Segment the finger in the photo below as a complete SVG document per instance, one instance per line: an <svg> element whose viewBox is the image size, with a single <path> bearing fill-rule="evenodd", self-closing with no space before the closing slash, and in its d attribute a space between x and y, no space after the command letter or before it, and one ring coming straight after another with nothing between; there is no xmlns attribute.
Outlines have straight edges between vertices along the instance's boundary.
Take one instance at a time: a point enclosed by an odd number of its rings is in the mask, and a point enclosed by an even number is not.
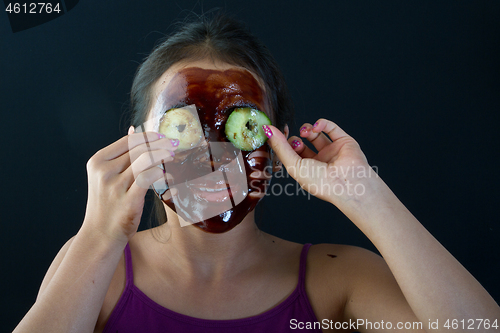
<svg viewBox="0 0 500 333"><path fill-rule="evenodd" d="M179 145L179 139L172 139L165 138L151 142L141 144L130 150L129 154L130 162L133 163L140 156L147 152L151 153L157 150L164 150L175 151Z"/></svg>
<svg viewBox="0 0 500 333"><path fill-rule="evenodd" d="M142 157L140 157L132 164L122 172L121 172L119 176L118 181L121 185L124 191L128 191L137 180L144 171L154 168L158 168L163 172L164 169L160 166L173 160L173 159L169 151L163 150L164 151L156 151L151 155L148 153L144 153ZM148 189L150 184L145 185L145 189ZM143 184L144 182L143 180L138 184ZM153 159L150 159L152 155Z"/></svg>
<svg viewBox="0 0 500 333"><path fill-rule="evenodd" d="M271 125L264 125L263 127L264 131L268 137L268 143L285 167L291 176L295 178L295 175L297 167L300 163L301 158L294 150L287 141L287 140L283 133L275 127Z"/></svg>
<svg viewBox="0 0 500 333"><path fill-rule="evenodd" d="M155 159L151 154L155 151L161 150L166 151L170 151L172 152L178 148L179 142L177 139L171 139L163 138L158 140L151 142L141 144L137 146L128 152L114 159L107 162L109 166L110 170L112 170L116 173L122 173L126 171L135 160L145 153L149 153L151 161L154 161Z"/></svg>
<svg viewBox="0 0 500 333"><path fill-rule="evenodd" d="M133 195L144 195L154 182L158 182L165 179L165 175L164 170L159 167L153 167L142 172L135 178L127 192Z"/></svg>
<svg viewBox="0 0 500 333"><path fill-rule="evenodd" d="M332 143L332 142L323 132L319 131L319 132L315 131L315 127L307 123L302 126L300 133L300 136L305 139L312 143L315 148L319 151L321 150L328 145Z"/></svg>
<svg viewBox="0 0 500 333"><path fill-rule="evenodd" d="M301 139L295 136L292 136L292 137L288 139L288 142L293 149L298 154L303 158L313 158L316 154L316 153L304 144Z"/></svg>
<svg viewBox="0 0 500 333"><path fill-rule="evenodd" d="M132 177L136 178L144 171L162 164L169 162L173 160L173 152L166 150L154 150L156 151L151 151L143 153L142 155L137 158L125 172L132 172Z"/></svg>
<svg viewBox="0 0 500 333"><path fill-rule="evenodd" d="M139 147L139 151L143 152L147 150L152 150L159 145L163 144L164 145L170 143L173 145L173 141L166 139L164 134L152 132L138 132L140 133L135 133L128 136L128 150L132 152L135 148ZM166 146L164 148L169 148L172 146ZM176 140L176 141L178 145L178 140Z"/></svg>
<svg viewBox="0 0 500 333"><path fill-rule="evenodd" d="M127 153L131 149L132 149L140 144L146 143L150 143L161 139L165 137L164 135L154 132L144 132L142 133L134 133L130 135L125 136L106 147L97 152L95 155L98 160L105 160L107 161L115 159Z"/></svg>
<svg viewBox="0 0 500 333"><path fill-rule="evenodd" d="M319 119L314 125L312 129L313 134L314 133L319 133L324 132L328 134L329 139L331 139L331 141L335 141L341 138L348 137L350 136L336 124L333 122L329 120L325 119Z"/></svg>

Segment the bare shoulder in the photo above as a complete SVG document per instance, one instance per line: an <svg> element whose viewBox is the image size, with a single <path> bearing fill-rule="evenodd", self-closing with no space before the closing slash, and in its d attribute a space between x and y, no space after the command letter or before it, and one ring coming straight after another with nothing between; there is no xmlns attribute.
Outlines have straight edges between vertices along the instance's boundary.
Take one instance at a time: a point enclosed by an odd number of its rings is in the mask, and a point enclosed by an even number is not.
<svg viewBox="0 0 500 333"><path fill-rule="evenodd" d="M354 289L359 287L362 283L363 279L376 271L383 271L387 270L384 260L378 255L368 250L355 246L332 244L319 244L311 246L309 251L307 262L306 289L310 301L318 320L328 319L331 320L342 320L345 315L346 306L350 301Z"/></svg>
<svg viewBox="0 0 500 333"><path fill-rule="evenodd" d="M369 250L355 246L335 244L319 244L311 246L308 256L308 272L315 276L323 278L328 276L332 276L342 275L350 280L357 276L362 276L368 271L373 272L373 269L382 270L386 270L387 266L383 258Z"/></svg>
<svg viewBox="0 0 500 333"><path fill-rule="evenodd" d="M383 315L385 319L389 318L389 313L395 318L404 318L410 320L415 318L392 273L382 257L368 250L356 246L325 244L319 244L311 247L308 257L308 264L306 285L311 304L319 320L325 319L343 321L350 319L365 318L376 320Z"/></svg>

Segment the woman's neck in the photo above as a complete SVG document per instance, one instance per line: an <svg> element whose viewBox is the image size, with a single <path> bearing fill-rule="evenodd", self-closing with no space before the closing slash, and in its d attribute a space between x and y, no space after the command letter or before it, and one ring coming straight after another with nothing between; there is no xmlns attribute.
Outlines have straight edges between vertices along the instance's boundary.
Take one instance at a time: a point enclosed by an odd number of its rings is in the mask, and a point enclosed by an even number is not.
<svg viewBox="0 0 500 333"><path fill-rule="evenodd" d="M177 272L181 272L187 278L195 277L205 280L209 280L215 283L233 276L265 259L266 255L265 245L272 242L267 234L258 229L254 220L254 213L252 210L240 224L228 232L220 234L214 234L205 232L195 226L180 227L176 215L168 214L168 222L160 227L163 243L157 242L159 252L157 258L165 261L164 269L171 271L173 266Z"/></svg>

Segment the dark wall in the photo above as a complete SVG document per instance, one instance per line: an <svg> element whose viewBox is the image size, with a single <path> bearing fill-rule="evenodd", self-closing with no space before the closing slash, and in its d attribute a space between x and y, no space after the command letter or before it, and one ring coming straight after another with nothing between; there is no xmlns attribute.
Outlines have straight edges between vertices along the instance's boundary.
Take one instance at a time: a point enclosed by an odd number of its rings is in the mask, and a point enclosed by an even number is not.
<svg viewBox="0 0 500 333"><path fill-rule="evenodd" d="M226 1L110 1L82 0L69 12L45 24L13 34L6 15L0 14L0 108L3 122L2 139L1 243L2 247L2 325L10 331L32 305L44 274L60 247L77 232L84 216L86 201L86 161L98 150L126 134L128 94L136 67L160 38L174 29L174 23L184 18L192 10L196 13L220 7L246 22L254 33L269 47L284 71L297 110L296 123L291 126L295 134L301 124L325 117L335 121L360 143L371 165L377 166L380 175L425 227L476 277L498 302L500 298L498 275L500 271L500 222L497 214L499 179L498 174L500 89L500 1L385 2L363 1L254 1L243 4ZM352 244L374 249L365 236L334 207L303 195L281 196L267 198L259 208L259 223L264 230L293 241L318 243L323 242ZM279 179L287 184L292 179Z"/></svg>

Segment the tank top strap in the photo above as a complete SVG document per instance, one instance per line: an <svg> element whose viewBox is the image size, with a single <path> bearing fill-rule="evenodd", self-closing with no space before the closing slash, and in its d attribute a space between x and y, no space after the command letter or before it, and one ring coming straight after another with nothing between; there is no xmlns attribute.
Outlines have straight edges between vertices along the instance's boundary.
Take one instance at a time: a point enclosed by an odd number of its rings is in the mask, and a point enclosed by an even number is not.
<svg viewBox="0 0 500 333"><path fill-rule="evenodd" d="M133 284L133 273L132 258L129 243L127 243L127 244L124 251L125 260L126 276L126 288L132 286Z"/></svg>
<svg viewBox="0 0 500 333"><path fill-rule="evenodd" d="M308 244L304 244L304 245L301 252L299 268L299 275L298 286L299 284L301 290L305 291L305 282L306 268L308 251L312 244L310 243L306 243Z"/></svg>

